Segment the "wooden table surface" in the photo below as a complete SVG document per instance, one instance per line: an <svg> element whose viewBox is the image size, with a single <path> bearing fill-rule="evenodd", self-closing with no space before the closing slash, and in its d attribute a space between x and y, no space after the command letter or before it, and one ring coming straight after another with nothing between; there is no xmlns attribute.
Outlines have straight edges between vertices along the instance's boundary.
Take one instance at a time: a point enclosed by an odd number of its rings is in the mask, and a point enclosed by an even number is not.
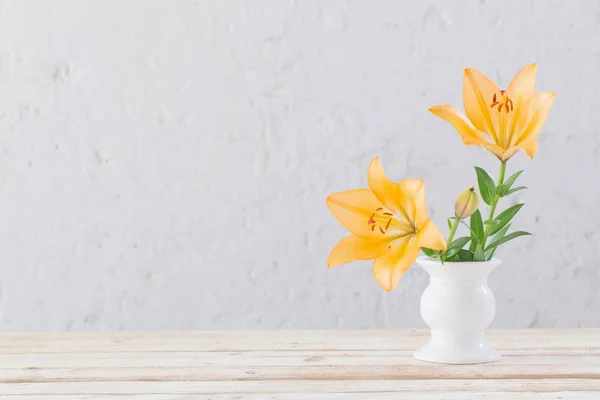
<svg viewBox="0 0 600 400"><path fill-rule="evenodd" d="M600 329L594 330L518 330L490 331L488 340L501 351L503 358L500 362L481 365L454 366L423 363L412 359L412 352L427 341L427 332L411 330L226 332L15 334L0 335L0 400L77 399L101 400L116 399L180 400L203 399L374 399L528 399L600 399Z"/></svg>

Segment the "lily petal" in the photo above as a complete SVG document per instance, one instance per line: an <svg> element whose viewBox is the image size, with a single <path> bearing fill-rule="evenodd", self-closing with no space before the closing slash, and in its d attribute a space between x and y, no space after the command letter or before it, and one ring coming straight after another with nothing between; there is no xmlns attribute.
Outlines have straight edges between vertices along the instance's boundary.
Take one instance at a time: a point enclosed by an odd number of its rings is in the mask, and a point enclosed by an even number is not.
<svg viewBox="0 0 600 400"><path fill-rule="evenodd" d="M410 224L409 216L400 200L399 193L399 185L388 179L383 170L379 157L375 157L371 162L368 169L367 179L369 186L376 197L379 201L381 203L390 210L398 217L405 220L404 222Z"/></svg>
<svg viewBox="0 0 600 400"><path fill-rule="evenodd" d="M463 105L468 118L478 130L489 134L497 144L498 140L498 111L494 108L489 107L493 101L494 94L498 95L500 91L496 85L488 78L477 70L469 68L465 70L464 74L463 91Z"/></svg>
<svg viewBox="0 0 600 400"><path fill-rule="evenodd" d="M520 150L520 148L515 146L512 146L505 150L500 159L501 161L506 162Z"/></svg>
<svg viewBox="0 0 600 400"><path fill-rule="evenodd" d="M507 95L516 103L522 98L526 99L535 96L535 85L537 70L537 63L533 63L522 68L512 80L507 89Z"/></svg>
<svg viewBox="0 0 600 400"><path fill-rule="evenodd" d="M551 92L542 92L536 94L533 98L528 101L529 105L529 115L526 123L520 127L519 136L516 138L515 145L520 147L523 143L531 141L537 137L543 126L549 114L549 112L555 98L556 94Z"/></svg>
<svg viewBox="0 0 600 400"><path fill-rule="evenodd" d="M416 226L420 225L427 218L427 210L425 202L425 185L423 180L419 179L406 179L399 183L400 188L399 193L400 200L404 208L407 212L411 221L415 223Z"/></svg>
<svg viewBox="0 0 600 400"><path fill-rule="evenodd" d="M483 135L474 128L471 125L456 107L449 105L440 105L429 108L429 111L452 124L457 131L461 136L462 140L465 145L473 145L482 147L491 152L499 158L502 156L503 150L501 147L494 143L489 142L483 139Z"/></svg>
<svg viewBox="0 0 600 400"><path fill-rule="evenodd" d="M366 239L353 235L344 238L333 248L328 258L328 267L332 267L358 260L366 260L378 258L388 250L390 241L379 239Z"/></svg>
<svg viewBox="0 0 600 400"><path fill-rule="evenodd" d="M537 151L539 144L538 140L534 139L533 140L529 140L518 145L518 149L519 148L525 152L530 158L534 158L534 157L537 152Z"/></svg>
<svg viewBox="0 0 600 400"><path fill-rule="evenodd" d="M437 105L429 108L429 111L433 114L451 123L462 138L464 144L471 145L484 141L484 137L477 131L457 108L451 105Z"/></svg>
<svg viewBox="0 0 600 400"><path fill-rule="evenodd" d="M376 209L384 208L383 211L388 212L370 189L355 189L342 192L333 193L328 197L326 202L329 209L339 222L349 231L355 235L366 238L372 238L382 235L379 231L370 229L369 222L370 217Z"/></svg>
<svg viewBox="0 0 600 400"><path fill-rule="evenodd" d="M419 226L419 229L416 235L416 239L418 247L425 247L436 250L446 250L447 248L446 242L443 234L431 219L427 219L423 224Z"/></svg>
<svg viewBox="0 0 600 400"><path fill-rule="evenodd" d="M524 103L535 96L535 84L537 72L537 64L533 63L523 67L512 80L507 89L507 95L513 102L514 112L508 113L507 128L507 138L505 142L508 147L514 144L515 137L520 119L527 118L528 114Z"/></svg>
<svg viewBox="0 0 600 400"><path fill-rule="evenodd" d="M414 239L408 239L403 241L374 261L373 266L373 273L380 286L387 291L391 291L396 287L402 276L414 263L421 249L415 243Z"/></svg>

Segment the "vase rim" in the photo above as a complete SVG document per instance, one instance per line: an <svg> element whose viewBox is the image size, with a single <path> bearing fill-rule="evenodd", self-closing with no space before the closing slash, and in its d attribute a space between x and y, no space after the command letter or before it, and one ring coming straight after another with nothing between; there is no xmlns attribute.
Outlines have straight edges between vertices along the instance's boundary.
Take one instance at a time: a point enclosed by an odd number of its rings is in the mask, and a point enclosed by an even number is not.
<svg viewBox="0 0 600 400"><path fill-rule="evenodd" d="M487 264L500 265L502 262L502 260L494 257L490 260L484 261L478 261L456 262L447 262L443 264L458 265L480 265ZM419 256L416 261L420 264L439 265L443 265L439 259L433 259L429 257L425 256Z"/></svg>

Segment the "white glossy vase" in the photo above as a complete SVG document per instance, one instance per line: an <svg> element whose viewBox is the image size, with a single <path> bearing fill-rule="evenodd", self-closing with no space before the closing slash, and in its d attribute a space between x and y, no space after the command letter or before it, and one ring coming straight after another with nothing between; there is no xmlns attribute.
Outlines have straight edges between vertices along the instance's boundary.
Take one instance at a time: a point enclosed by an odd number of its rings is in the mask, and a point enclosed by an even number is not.
<svg viewBox="0 0 600 400"><path fill-rule="evenodd" d="M498 259L482 262L467 262L445 263L425 257L420 257L416 262L427 271L430 277L430 283L422 295L420 308L422 317L431 330L431 341L414 353L414 357L418 360L430 362L452 364L471 364L491 362L501 359L499 353L485 343L484 332L494 318L496 305L495 298L487 283L488 274L502 262Z"/></svg>

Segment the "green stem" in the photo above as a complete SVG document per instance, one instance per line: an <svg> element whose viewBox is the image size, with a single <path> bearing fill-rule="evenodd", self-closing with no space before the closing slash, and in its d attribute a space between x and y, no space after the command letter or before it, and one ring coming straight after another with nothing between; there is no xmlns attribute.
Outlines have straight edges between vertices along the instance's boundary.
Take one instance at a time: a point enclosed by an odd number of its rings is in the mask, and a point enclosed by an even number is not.
<svg viewBox="0 0 600 400"><path fill-rule="evenodd" d="M448 237L447 242L447 248L449 248L451 244L456 233L458 227L460 223L460 219L459 218L455 218L455 219Z"/></svg>
<svg viewBox="0 0 600 400"><path fill-rule="evenodd" d="M488 221L493 220L495 211L500 196L496 193L494 199L490 208L490 212L489 214ZM499 186L504 183L504 180L506 168L506 161L501 161L500 173L498 181L497 186ZM489 233L491 225L487 225L484 233L483 244L484 249L486 244Z"/></svg>

